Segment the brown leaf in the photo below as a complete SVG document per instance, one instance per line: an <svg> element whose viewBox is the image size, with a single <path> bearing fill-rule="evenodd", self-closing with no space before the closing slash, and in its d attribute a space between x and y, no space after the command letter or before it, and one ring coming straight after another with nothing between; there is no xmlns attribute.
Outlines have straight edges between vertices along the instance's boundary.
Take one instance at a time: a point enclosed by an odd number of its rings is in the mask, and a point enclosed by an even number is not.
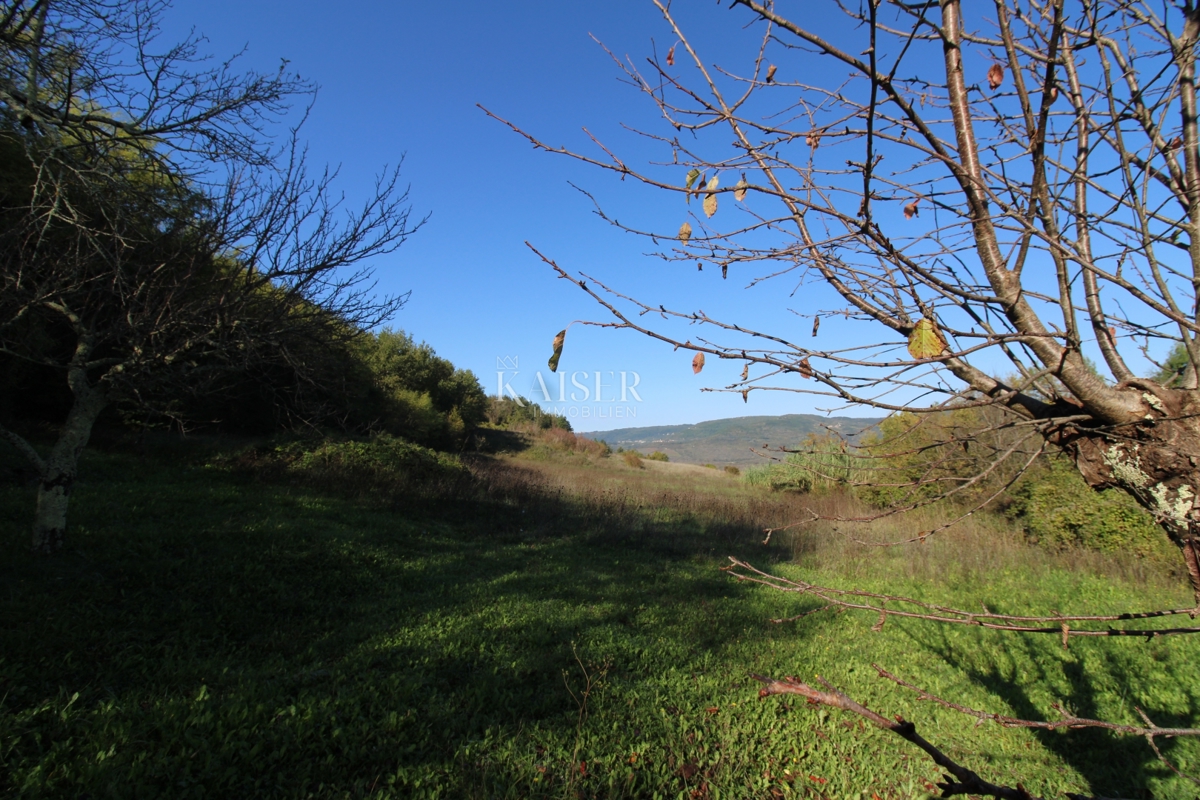
<svg viewBox="0 0 1200 800"><path fill-rule="evenodd" d="M1004 78L1004 67L999 63L993 63L989 69L987 75L988 82L990 87L993 91L997 89L1003 84Z"/></svg>
<svg viewBox="0 0 1200 800"><path fill-rule="evenodd" d="M769 65L765 78L765 83L772 83L777 69L776 65Z"/></svg>
<svg viewBox="0 0 1200 800"><path fill-rule="evenodd" d="M553 372L556 372L559 362L565 340L566 328L555 336L553 342L553 353L548 361L548 365Z"/></svg>
<svg viewBox="0 0 1200 800"><path fill-rule="evenodd" d="M812 331L812 336L817 337L820 324L820 317L818 316L814 317L814 321Z"/></svg>
<svg viewBox="0 0 1200 800"><path fill-rule="evenodd" d="M667 66L674 66L675 61L674 57L675 45L672 45L668 52L666 59Z"/></svg>
<svg viewBox="0 0 1200 800"><path fill-rule="evenodd" d="M809 358L807 356L798 363L798 370L802 378L812 378L813 372L809 363Z"/></svg>
<svg viewBox="0 0 1200 800"><path fill-rule="evenodd" d="M821 136L821 131L813 130L806 135L806 144L815 150L818 147Z"/></svg>
<svg viewBox="0 0 1200 800"><path fill-rule="evenodd" d="M749 390L742 390L741 393L744 403L748 403L748 396Z"/></svg>
<svg viewBox="0 0 1200 800"><path fill-rule="evenodd" d="M728 264L723 262L721 266L722 275L722 279L727 279Z"/></svg>
<svg viewBox="0 0 1200 800"><path fill-rule="evenodd" d="M918 206L919 202L919 198L915 198L903 207L903 212L906 219L910 220L914 217L919 216L919 210Z"/></svg>
<svg viewBox="0 0 1200 800"><path fill-rule="evenodd" d="M692 362L692 366L694 374L699 374L702 370L705 363L705 357L703 353L696 353Z"/></svg>
<svg viewBox="0 0 1200 800"><path fill-rule="evenodd" d="M750 366L748 362L744 366L743 370L741 374L741 380L744 381L748 379L748 374Z"/></svg>
<svg viewBox="0 0 1200 800"><path fill-rule="evenodd" d="M692 228L689 221L685 221L681 226L678 233L678 237L681 242L685 244L688 242L692 234Z"/></svg>
<svg viewBox="0 0 1200 800"><path fill-rule="evenodd" d="M1050 102L1052 103L1056 101L1058 96L1058 91L1057 86L1052 86L1049 88Z"/></svg>

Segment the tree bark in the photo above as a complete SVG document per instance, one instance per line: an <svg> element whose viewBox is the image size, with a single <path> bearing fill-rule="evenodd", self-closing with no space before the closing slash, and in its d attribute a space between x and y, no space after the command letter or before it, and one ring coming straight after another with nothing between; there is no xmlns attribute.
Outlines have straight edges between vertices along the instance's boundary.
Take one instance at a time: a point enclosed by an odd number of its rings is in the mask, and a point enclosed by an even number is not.
<svg viewBox="0 0 1200 800"><path fill-rule="evenodd" d="M1049 438L1071 456L1085 481L1095 489L1120 488L1133 496L1149 511L1171 539L1180 546L1199 610L1200 606L1200 484L1200 399L1195 391L1168 389L1150 380L1136 379L1120 385L1126 391L1139 391L1148 411L1142 419L1123 426L1086 427L1069 424L1051 432Z"/></svg>
<svg viewBox="0 0 1200 800"><path fill-rule="evenodd" d="M68 417L50 454L43 462L37 491L35 519L31 546L34 553L52 554L65 546L66 520L69 498L75 482L79 457L89 439L94 423L108 402L102 390L90 386L83 380L72 380L75 399Z"/></svg>

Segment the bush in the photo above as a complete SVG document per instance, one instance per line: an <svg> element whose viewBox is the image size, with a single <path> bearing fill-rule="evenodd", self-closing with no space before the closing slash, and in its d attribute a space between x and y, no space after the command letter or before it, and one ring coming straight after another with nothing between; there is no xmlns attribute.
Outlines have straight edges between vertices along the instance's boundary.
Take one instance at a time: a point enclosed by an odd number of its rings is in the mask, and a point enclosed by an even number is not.
<svg viewBox="0 0 1200 800"><path fill-rule="evenodd" d="M632 450L623 452L623 460L628 466L639 469L644 469L644 465L638 453Z"/></svg>
<svg viewBox="0 0 1200 800"><path fill-rule="evenodd" d="M738 467L732 465L728 465L724 467L724 472L732 476L736 476L740 475L740 471Z"/></svg>
<svg viewBox="0 0 1200 800"><path fill-rule="evenodd" d="M663 462L669 462L669 457L665 453L656 450L645 458L649 460Z"/></svg>
<svg viewBox="0 0 1200 800"><path fill-rule="evenodd" d="M488 422L499 427L510 429L530 424L541 430L554 428L572 432L572 426L565 416L546 412L535 402L526 398L498 397L489 397L486 414Z"/></svg>
<svg viewBox="0 0 1200 800"><path fill-rule="evenodd" d="M1014 492L1008 514L1022 525L1030 539L1050 548L1081 547L1108 553L1124 552L1141 558L1174 559L1173 548L1151 515L1122 490L1112 489L1098 492L1090 488L1066 458L1049 458L1047 464L1026 475Z"/></svg>
<svg viewBox="0 0 1200 800"><path fill-rule="evenodd" d="M385 434L366 440L298 440L263 451L254 447L233 457L234 466L251 469L267 477L283 478L303 484L358 496L369 495L376 496L415 491L419 493L441 492L458 487L470 479L470 473L456 457Z"/></svg>

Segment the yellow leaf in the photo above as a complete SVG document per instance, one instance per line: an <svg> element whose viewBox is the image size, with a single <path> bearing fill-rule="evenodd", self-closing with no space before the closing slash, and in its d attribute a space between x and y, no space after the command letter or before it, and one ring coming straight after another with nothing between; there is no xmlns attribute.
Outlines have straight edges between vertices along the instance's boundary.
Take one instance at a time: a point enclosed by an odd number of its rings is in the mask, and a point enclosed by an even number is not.
<svg viewBox="0 0 1200 800"><path fill-rule="evenodd" d="M908 350L914 359L925 359L939 357L947 348L947 343L933 321L928 318L923 317L914 327L908 338Z"/></svg>
<svg viewBox="0 0 1200 800"><path fill-rule="evenodd" d="M678 233L679 240L685 244L688 242L692 234L692 228L689 222L685 221L681 226Z"/></svg>
<svg viewBox="0 0 1200 800"><path fill-rule="evenodd" d="M555 336L553 342L553 353L548 361L548 365L552 372L556 372L559 362L565 340L566 328Z"/></svg>
<svg viewBox="0 0 1200 800"><path fill-rule="evenodd" d="M743 173L741 178L735 186L734 197L739 202L743 202L746 196L748 184Z"/></svg>
<svg viewBox="0 0 1200 800"><path fill-rule="evenodd" d="M696 353L692 362L692 366L694 374L699 374L703 369L705 361L705 357L703 353Z"/></svg>
<svg viewBox="0 0 1200 800"><path fill-rule="evenodd" d="M718 176L714 175L708 182L705 188L707 192L703 204L704 211L707 217L711 218L717 211L717 198L715 192L719 182Z"/></svg>

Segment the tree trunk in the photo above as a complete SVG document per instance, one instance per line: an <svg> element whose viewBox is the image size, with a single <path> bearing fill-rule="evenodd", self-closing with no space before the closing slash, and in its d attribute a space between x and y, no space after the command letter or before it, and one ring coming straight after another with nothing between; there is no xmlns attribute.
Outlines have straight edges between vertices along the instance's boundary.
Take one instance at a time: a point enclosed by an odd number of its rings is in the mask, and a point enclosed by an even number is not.
<svg viewBox="0 0 1200 800"><path fill-rule="evenodd" d="M35 518L32 536L32 549L35 553L48 554L61 550L65 544L66 518L69 498L75 481L79 457L90 437L94 422L107 403L107 399L102 391L78 382L73 382L75 401L49 457L45 459L38 485Z"/></svg>

